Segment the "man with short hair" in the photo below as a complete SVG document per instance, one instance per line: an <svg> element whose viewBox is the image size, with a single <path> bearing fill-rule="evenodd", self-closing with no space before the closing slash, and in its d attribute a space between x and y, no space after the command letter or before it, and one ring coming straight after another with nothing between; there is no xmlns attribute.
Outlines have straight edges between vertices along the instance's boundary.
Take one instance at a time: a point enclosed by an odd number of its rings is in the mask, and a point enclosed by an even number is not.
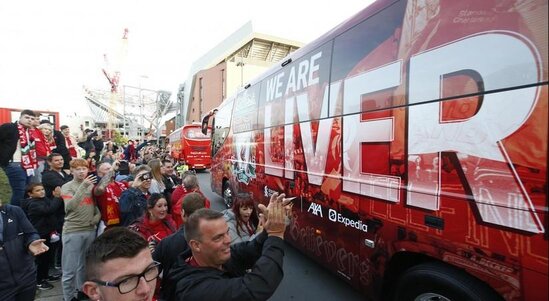
<svg viewBox="0 0 549 301"><path fill-rule="evenodd" d="M47 158L47 162L50 168L42 173L42 183L48 198L52 198L55 190L61 191L62 186L72 180L72 175L67 174L64 170L64 160L62 155L58 153L51 153ZM62 204L56 212L55 214L57 222L56 230L60 235L62 232L65 215L64 204ZM54 266L59 268L61 267L62 241L53 243L53 252L55 255Z"/></svg>
<svg viewBox="0 0 549 301"><path fill-rule="evenodd" d="M207 300L211 301L220 300L226 301L235 300L267 300L275 291L283 277L283 266L284 246L283 239L286 225L284 220L285 216L283 204L284 194L275 193L271 197L269 206L259 205L260 209L263 213L264 231L252 241L240 243L230 246L231 239L228 233L228 227L222 213L208 209L199 209L188 218L185 223L185 236L193 255L183 263L179 262L173 267L169 277L177 281L176 290L176 300Z"/></svg>
<svg viewBox="0 0 549 301"><path fill-rule="evenodd" d="M169 205L170 213L172 213L172 194L175 189L177 185L181 184L181 180L174 174L174 170L172 161L168 159L162 159L161 173L163 178L163 182L165 186L165 190L164 191Z"/></svg>
<svg viewBox="0 0 549 301"><path fill-rule="evenodd" d="M97 167L97 174L99 181L93 191L93 195L97 203L97 205L101 213L101 218L107 230L108 229L120 225L120 216L119 199L124 191L128 188L126 185L120 182L115 181L114 177L115 173L115 168L108 162L102 162Z"/></svg>
<svg viewBox="0 0 549 301"><path fill-rule="evenodd" d="M70 130L69 126L63 124L60 128L64 138L66 147L67 147L69 154L72 160L73 159L78 158L77 143L76 139L70 134Z"/></svg>
<svg viewBox="0 0 549 301"><path fill-rule="evenodd" d="M57 153L63 156L64 162L63 170L64 169L68 174L70 171L70 163L72 159L64 134L61 131L54 129L53 134L54 139L56 146L56 148L52 150L52 152Z"/></svg>
<svg viewBox="0 0 549 301"><path fill-rule="evenodd" d="M72 180L72 176L66 173L63 169L64 163L64 159L62 155L58 153L51 153L46 159L49 166L49 170L44 171L42 174L42 183L44 186L46 192L46 196L51 198L54 190L58 187L60 187L71 180Z"/></svg>
<svg viewBox="0 0 549 301"><path fill-rule="evenodd" d="M12 123L5 123L0 126L0 165L8 178L12 193L10 204L20 206L20 201L24 198L26 185L30 183L30 178L34 175L34 171L37 167L37 163L34 140L29 130L32 126L35 114L32 110L22 110L18 122Z"/></svg>
<svg viewBox="0 0 549 301"><path fill-rule="evenodd" d="M65 206L65 221L63 227L63 232L62 241L63 245L62 264L62 279L64 300L69 301L75 297L84 282L84 255L83 250L87 249L95 238L96 226L100 222L101 215L95 203L92 198L92 188L96 181L96 175L88 175L88 165L86 160L78 158L72 160L70 164L71 169L74 179L62 186L62 196Z"/></svg>
<svg viewBox="0 0 549 301"><path fill-rule="evenodd" d="M163 176L163 180L166 187L166 191L167 191L171 194L175 188L178 184L181 184L181 180L174 174L174 170L172 161L168 159L163 159L162 162L161 172Z"/></svg>
<svg viewBox="0 0 549 301"><path fill-rule="evenodd" d="M183 200L186 194L193 192L201 194L205 199L205 207L210 209L211 203L204 195L200 190L198 179L196 174L189 174L184 177L181 185L177 187L172 195L172 213L177 226L177 227L181 227L182 223L181 217L181 209L183 204Z"/></svg>
<svg viewBox="0 0 549 301"><path fill-rule="evenodd" d="M137 233L123 227L117 227L105 232L94 241L87 251L85 268L86 280L83 286L83 290L92 301L127 301L140 300L149 301L153 299L157 278L160 272L159 264L153 261L147 241Z"/></svg>

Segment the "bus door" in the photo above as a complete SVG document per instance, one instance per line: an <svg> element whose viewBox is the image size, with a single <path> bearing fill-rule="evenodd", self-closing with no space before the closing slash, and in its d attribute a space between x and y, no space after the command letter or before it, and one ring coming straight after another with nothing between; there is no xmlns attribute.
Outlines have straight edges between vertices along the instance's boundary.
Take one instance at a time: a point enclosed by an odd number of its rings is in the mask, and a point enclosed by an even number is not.
<svg viewBox="0 0 549 301"><path fill-rule="evenodd" d="M361 287L366 294L373 298L380 290L385 268L385 262L389 260L390 242L397 235L398 231L394 224L404 224L406 217L402 203L405 193L401 191L405 173L405 157L403 144L404 116L405 109L393 109L403 101L399 80L386 80L387 72L393 72L397 74L395 78L400 79L401 69L397 63L399 42L393 37L400 31L406 6L406 1L399 1L372 16L334 39L330 76L330 110L343 116L337 119L341 126L333 131L342 135L341 150L333 155L342 161L341 172L342 177L338 206L328 213L328 219L337 221L340 230L339 239L345 241L343 250L339 250L337 255L338 273L347 278L357 287ZM341 107L341 113L331 106ZM379 84L371 84L376 80L380 80ZM391 219L394 223L387 223Z"/></svg>

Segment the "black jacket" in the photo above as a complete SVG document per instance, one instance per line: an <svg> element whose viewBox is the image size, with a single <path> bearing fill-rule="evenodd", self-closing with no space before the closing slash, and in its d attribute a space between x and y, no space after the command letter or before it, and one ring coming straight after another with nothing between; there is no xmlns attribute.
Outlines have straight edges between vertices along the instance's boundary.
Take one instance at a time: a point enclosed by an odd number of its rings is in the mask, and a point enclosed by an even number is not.
<svg viewBox="0 0 549 301"><path fill-rule="evenodd" d="M63 201L59 198L51 198L45 197L41 199L32 198L26 199L21 202L21 207L26 213L31 223L37 231L40 236L44 236L56 230L57 228L57 218L55 214L59 208L63 205Z"/></svg>
<svg viewBox="0 0 549 301"><path fill-rule="evenodd" d="M17 125L17 123L5 123L0 126L0 166L4 167L8 165L10 160L12 160L14 154L17 148L17 144L19 139L19 135Z"/></svg>
<svg viewBox="0 0 549 301"><path fill-rule="evenodd" d="M53 170L47 170L42 173L42 183L46 192L46 197L51 198L53 197L52 191L57 187L62 187L66 183L72 180L72 175L68 175L63 171L61 171L61 174ZM55 214L57 221L57 231L61 233L64 221L65 214L64 207L64 202L58 209Z"/></svg>
<svg viewBox="0 0 549 301"><path fill-rule="evenodd" d="M171 267L177 262L179 254L185 253L189 254L186 258L190 256L190 250L186 240L184 236L184 227L181 227L178 231L161 240L158 244L154 250L152 254L153 260L161 263L164 275L167 275L171 269Z"/></svg>
<svg viewBox="0 0 549 301"><path fill-rule="evenodd" d="M120 226L128 226L141 217L142 217L147 207L147 203L148 195L144 194L142 191L134 187L132 187L122 192L119 200L120 210Z"/></svg>
<svg viewBox="0 0 549 301"><path fill-rule="evenodd" d="M174 300L188 300L229 301L266 300L272 296L283 277L283 268L284 244L282 239L275 237L268 237L265 231L252 241L239 243L231 246L231 259L223 265L224 271L213 268L199 268L190 266L181 260L173 268L167 277L176 282L175 296ZM250 272L245 271L251 268Z"/></svg>
<svg viewBox="0 0 549 301"><path fill-rule="evenodd" d="M3 239L0 243L0 300L10 300L18 289L36 285L36 268L34 262L34 257L28 252L28 247L31 242L40 238L20 207L7 204L0 207L0 212L3 222Z"/></svg>
<svg viewBox="0 0 549 301"><path fill-rule="evenodd" d="M64 160L64 164L63 169L68 169L70 168L69 164L72 159L72 158L66 144L66 141L64 136L61 131L55 130L54 130L53 134L54 140L56 144L56 148L51 152L61 154Z"/></svg>
<svg viewBox="0 0 549 301"><path fill-rule="evenodd" d="M177 176L173 175L162 175L164 185L165 185L164 195L166 198L168 206L168 211L169 213L173 213L172 202L172 194L178 184L181 184L181 182Z"/></svg>
<svg viewBox="0 0 549 301"><path fill-rule="evenodd" d="M61 171L61 174L53 170L49 170L42 172L42 183L46 192L46 196L51 198L54 195L52 194L56 187L62 187L66 183L72 180L72 175L68 175L63 171Z"/></svg>

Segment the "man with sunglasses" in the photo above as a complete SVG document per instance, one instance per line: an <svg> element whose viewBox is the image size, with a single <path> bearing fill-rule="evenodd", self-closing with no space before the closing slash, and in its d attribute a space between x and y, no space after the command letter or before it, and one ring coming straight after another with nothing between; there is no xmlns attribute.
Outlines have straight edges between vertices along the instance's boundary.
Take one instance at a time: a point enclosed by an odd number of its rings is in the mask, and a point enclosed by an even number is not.
<svg viewBox="0 0 549 301"><path fill-rule="evenodd" d="M129 189L124 191L120 197L119 203L120 207L120 225L125 227L129 225L139 218L143 216L147 206L147 200L150 196L148 191L151 185L152 176L150 172L150 168L147 167L137 172L136 176Z"/></svg>
<svg viewBox="0 0 549 301"><path fill-rule="evenodd" d="M83 286L83 291L89 296L90 300L112 301L141 300L152 300L157 280L160 273L160 264L153 261L147 241L135 232L123 227L116 227L97 237L88 250L86 256L86 280Z"/></svg>

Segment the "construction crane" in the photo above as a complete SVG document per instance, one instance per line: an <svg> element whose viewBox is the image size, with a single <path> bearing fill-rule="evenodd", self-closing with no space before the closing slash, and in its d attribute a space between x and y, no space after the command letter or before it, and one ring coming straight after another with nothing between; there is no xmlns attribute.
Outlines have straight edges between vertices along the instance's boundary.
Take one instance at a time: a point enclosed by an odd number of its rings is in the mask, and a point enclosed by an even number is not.
<svg viewBox="0 0 549 301"><path fill-rule="evenodd" d="M110 98L108 108L107 131L107 138L113 138L113 131L116 127L114 126L116 117L115 114L115 108L116 104L119 99L118 89L120 78L121 70L127 54L128 28L125 28L123 34L119 51L116 63L117 63L113 68L112 72L110 72L110 66L107 54L104 54L105 65L106 67L101 69L109 83L111 88L110 93Z"/></svg>

